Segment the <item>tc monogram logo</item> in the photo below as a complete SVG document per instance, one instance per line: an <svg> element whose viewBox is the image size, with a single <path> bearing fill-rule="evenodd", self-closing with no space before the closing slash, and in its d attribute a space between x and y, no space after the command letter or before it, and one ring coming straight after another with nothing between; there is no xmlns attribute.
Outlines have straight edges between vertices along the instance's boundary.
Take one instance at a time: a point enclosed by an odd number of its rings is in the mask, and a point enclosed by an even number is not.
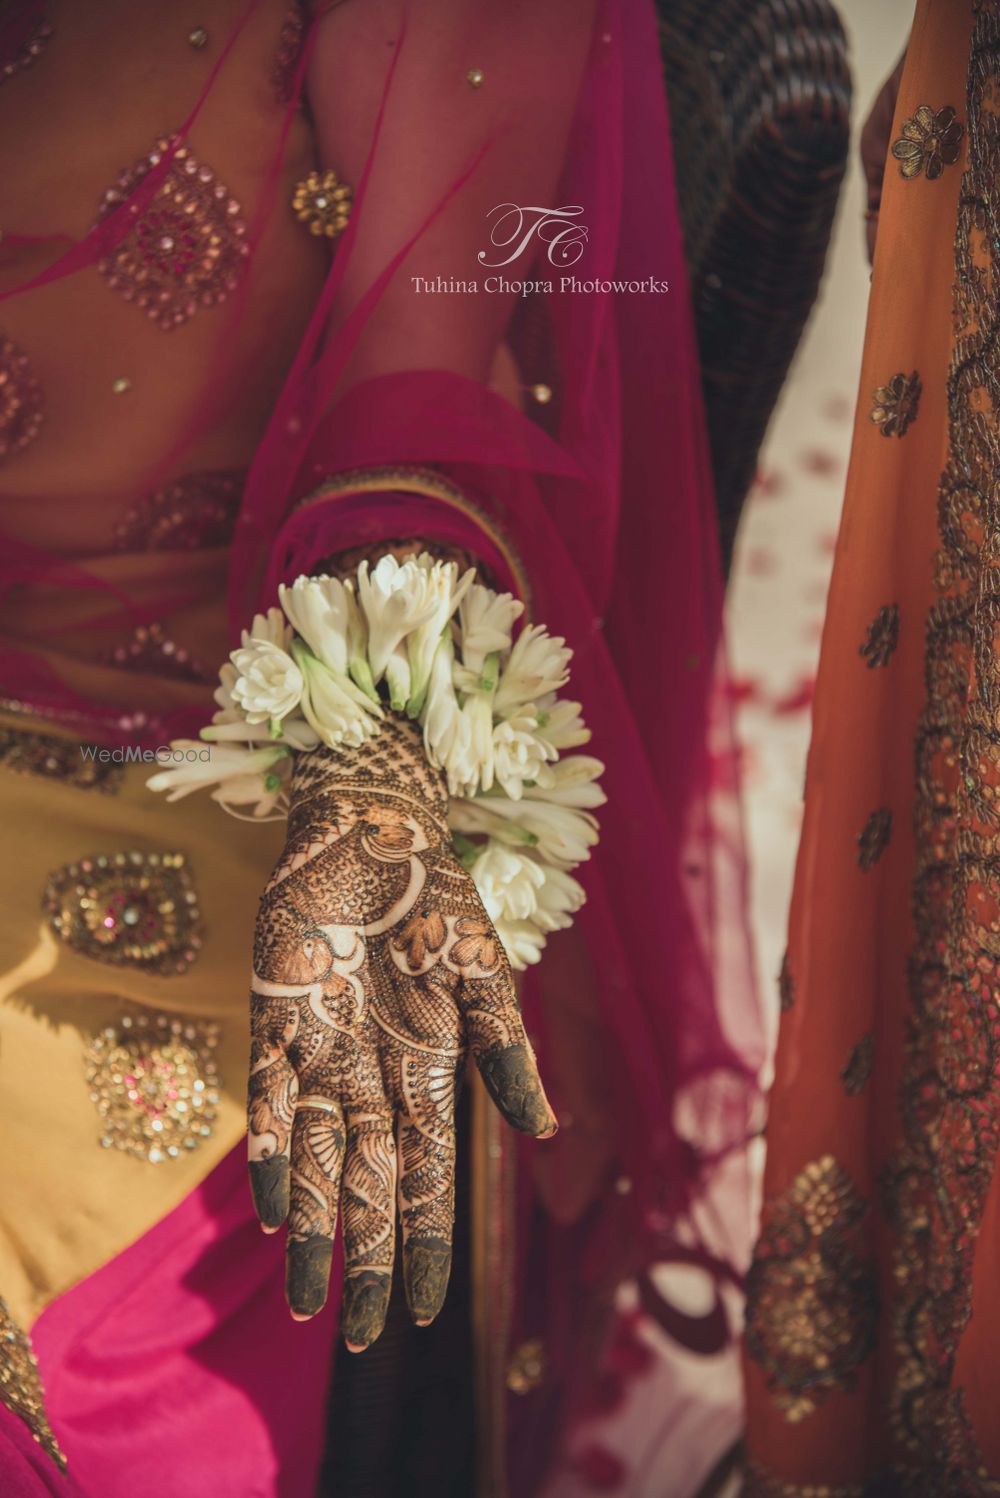
<svg viewBox="0 0 1000 1498"><path fill-rule="evenodd" d="M478 260L484 267L497 268L509 266L523 254L535 239L546 247L547 259L552 266L565 267L575 265L580 259L589 236L588 228L577 221L584 209L579 205L549 208L502 203L491 210L486 217L493 221L490 238L494 250L507 253L506 258L490 259L488 250L478 251Z"/></svg>

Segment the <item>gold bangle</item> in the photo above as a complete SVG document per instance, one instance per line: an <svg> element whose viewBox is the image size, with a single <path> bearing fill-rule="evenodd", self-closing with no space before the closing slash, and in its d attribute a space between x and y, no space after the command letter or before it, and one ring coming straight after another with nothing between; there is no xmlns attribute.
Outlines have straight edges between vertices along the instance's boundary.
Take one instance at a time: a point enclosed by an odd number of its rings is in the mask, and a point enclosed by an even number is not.
<svg viewBox="0 0 1000 1498"><path fill-rule="evenodd" d="M357 494L382 492L388 489L434 499L463 514L487 535L503 558L514 580L518 595L525 605L526 614L530 615L531 588L526 569L506 535L475 501L456 485L436 472L415 467L388 466L379 468L359 469L329 476L314 490L295 505L293 513L325 500Z"/></svg>

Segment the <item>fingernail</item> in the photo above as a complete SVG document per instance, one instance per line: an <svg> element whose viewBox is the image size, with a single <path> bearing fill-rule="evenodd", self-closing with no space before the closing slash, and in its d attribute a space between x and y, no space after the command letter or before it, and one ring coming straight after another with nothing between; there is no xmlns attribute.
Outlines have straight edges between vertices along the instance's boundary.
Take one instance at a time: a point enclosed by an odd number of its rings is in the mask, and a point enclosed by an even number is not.
<svg viewBox="0 0 1000 1498"><path fill-rule="evenodd" d="M251 1190L258 1218L265 1229L276 1230L283 1224L287 1216L289 1204L289 1159L284 1155L249 1162L249 1171Z"/></svg>
<svg viewBox="0 0 1000 1498"><path fill-rule="evenodd" d="M527 1047L522 1043L492 1051L480 1060L480 1071L489 1092L507 1121L520 1131L536 1136L542 1136L551 1131L553 1116L539 1084L532 1056Z"/></svg>
<svg viewBox="0 0 1000 1498"><path fill-rule="evenodd" d="M404 1278L408 1305L412 1316L417 1325L425 1326L435 1319L444 1303L450 1275L451 1261L451 1244L438 1236L416 1239L412 1238L403 1246Z"/></svg>
<svg viewBox="0 0 1000 1498"><path fill-rule="evenodd" d="M383 1328L391 1289L391 1274L372 1270L366 1270L356 1275L349 1275L344 1281L341 1317L342 1334L349 1350L362 1351L376 1340Z"/></svg>
<svg viewBox="0 0 1000 1498"><path fill-rule="evenodd" d="M303 1240L293 1240L288 1243L286 1262L286 1296L293 1315L307 1320L321 1310L326 1301L332 1254L332 1240L322 1235L314 1234Z"/></svg>

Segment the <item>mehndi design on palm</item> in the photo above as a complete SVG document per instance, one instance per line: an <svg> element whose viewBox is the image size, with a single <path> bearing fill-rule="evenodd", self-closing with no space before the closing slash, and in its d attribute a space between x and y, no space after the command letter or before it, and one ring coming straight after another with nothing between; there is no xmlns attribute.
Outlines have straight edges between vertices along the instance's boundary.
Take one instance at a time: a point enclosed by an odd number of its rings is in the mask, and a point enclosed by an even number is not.
<svg viewBox="0 0 1000 1498"><path fill-rule="evenodd" d="M469 875L451 851L444 783L426 761L418 729L395 719L361 749L320 750L297 758L286 848L260 903L254 954L249 1124L251 1179L258 1216L269 1230L288 1222L287 1295L293 1314L311 1317L325 1302L339 1204L343 1215L345 1274L342 1321L345 1339L352 1348L368 1346L382 1330L391 1285L397 1204L403 1232L404 1281L412 1315L421 1325L433 1319L443 1303L450 1266L454 1197L456 1084L470 1048L490 1093L509 1123L530 1134L547 1137L556 1128L522 1024L508 961Z"/></svg>

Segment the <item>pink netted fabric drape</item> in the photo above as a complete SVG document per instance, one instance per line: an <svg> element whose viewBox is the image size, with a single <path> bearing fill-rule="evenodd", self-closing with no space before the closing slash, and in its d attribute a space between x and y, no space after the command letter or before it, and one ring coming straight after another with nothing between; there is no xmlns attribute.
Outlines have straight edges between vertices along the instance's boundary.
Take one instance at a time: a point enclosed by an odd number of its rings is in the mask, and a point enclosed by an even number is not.
<svg viewBox="0 0 1000 1498"><path fill-rule="evenodd" d="M60 530L57 498L48 535L18 522L4 551L2 695L108 736L157 742L207 719L211 688L158 670L120 670L105 648L122 633L176 615L198 624L202 656L223 651L222 592L228 587L228 638L274 597L278 582L345 548L413 535L460 545L485 558L503 585L527 585L530 617L566 637L574 651L572 684L607 769L600 850L582 872L589 899L573 932L555 937L525 986L525 1009L563 1130L546 1150L519 1147L516 1272L511 1336L542 1335L551 1377L537 1401L512 1401L518 1452L510 1476L515 1492L529 1492L551 1460L562 1416L587 1404L586 1373L600 1353L600 1319L579 1313L680 1240L697 1245L692 1213L717 1164L743 1147L755 1114L759 1032L743 930L738 846L727 847L736 881L719 880L717 804L734 793L730 731L713 711L720 674L721 593L710 477L651 0L547 0L528 6L444 0L402 6L347 0L314 14L283 82L288 98L257 158L254 200L242 204L244 264L214 318L197 383L142 473L148 493L185 474L246 397L246 376L281 328L288 354L248 467L231 544L209 535L179 554L113 546L117 511L98 500L86 540ZM306 107L318 163L353 186L351 220L308 304L247 323L274 215L287 214L285 159ZM52 241L28 276L0 281L0 328L10 304L95 272L149 210L178 150L197 141L262 0L248 0L223 52L192 97L172 141L127 198L74 242ZM466 504L405 495L392 469L430 473L458 490ZM523 229L572 208L552 229L498 244L522 210ZM359 502L343 475L384 472ZM718 995L716 958L724 934L728 953L725 1004ZM18 501L16 467L0 477ZM243 379L231 378L235 345Z"/></svg>

